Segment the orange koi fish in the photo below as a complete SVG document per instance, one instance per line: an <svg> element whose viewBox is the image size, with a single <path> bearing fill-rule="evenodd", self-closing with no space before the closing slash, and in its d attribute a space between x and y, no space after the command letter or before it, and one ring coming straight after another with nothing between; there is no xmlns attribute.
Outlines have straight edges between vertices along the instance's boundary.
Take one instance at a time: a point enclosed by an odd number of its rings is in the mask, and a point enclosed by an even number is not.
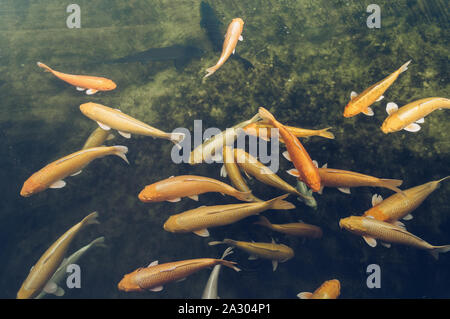
<svg viewBox="0 0 450 319"><path fill-rule="evenodd" d="M118 285L118 289L127 292L141 292L147 290L156 292L162 290L164 285L171 282L181 280L194 273L208 267L212 267L219 264L234 269L236 272L241 270L235 266L236 262L228 261L223 259L203 258L180 261L158 264L158 261L154 261L146 268L140 268L130 273L125 275Z"/></svg>
<svg viewBox="0 0 450 319"><path fill-rule="evenodd" d="M100 77L80 75L76 75L68 74L56 71L52 69L46 65L40 62L37 62L37 65L42 68L51 73L60 79L74 86L76 86L77 90L82 91L86 90L86 94L91 95L96 93L99 91L108 91L113 90L118 86L111 80L106 78Z"/></svg>
<svg viewBox="0 0 450 319"><path fill-rule="evenodd" d="M313 293L307 292L302 292L297 295L298 298L303 299L336 299L339 297L340 293L340 284L339 280L335 279L324 282L319 288L317 288Z"/></svg>
<svg viewBox="0 0 450 319"><path fill-rule="evenodd" d="M244 21L240 18L235 18L229 25L226 33L222 51L221 55L218 61L215 65L211 67L206 70L208 73L203 77L205 78L211 75L216 71L224 64L231 54L234 54L236 46L239 41L243 41L243 38L241 34L243 30Z"/></svg>
<svg viewBox="0 0 450 319"><path fill-rule="evenodd" d="M415 132L419 131L421 127L418 123L424 123L424 117L436 110L445 109L450 109L450 100L445 98L435 97L430 98L426 98L414 101L400 108L399 109L397 103L389 102L386 107L386 110L389 116L385 120L380 128L386 134L402 130L403 129L410 132Z"/></svg>
<svg viewBox="0 0 450 319"><path fill-rule="evenodd" d="M171 177L152 184L145 187L138 196L142 202L158 202L163 201L176 202L180 201L181 197L188 197L194 200L198 201L198 195L208 192L218 192L232 196L240 200L250 202L254 199L251 196L251 191L247 192L241 192L229 185L214 179L201 176L187 175L180 175L182 176Z"/></svg>
<svg viewBox="0 0 450 319"><path fill-rule="evenodd" d="M269 111L262 107L259 107L259 115L265 120L275 127L279 129L280 136L284 139L287 150L287 152L283 152L283 155L294 164L300 175L300 179L311 189L316 192L321 189L321 181L318 169L311 159L306 150L297 138L284 127L284 125L277 121L273 115Z"/></svg>
<svg viewBox="0 0 450 319"><path fill-rule="evenodd" d="M344 111L343 116L347 118L352 117L362 112L363 113L368 116L373 116L374 114L373 110L369 107L376 101L380 101L384 98L383 94L393 83L401 73L407 70L407 66L410 64L411 60L403 65L396 71L382 80L371 86L358 95L355 91L351 92L351 99L345 107Z"/></svg>

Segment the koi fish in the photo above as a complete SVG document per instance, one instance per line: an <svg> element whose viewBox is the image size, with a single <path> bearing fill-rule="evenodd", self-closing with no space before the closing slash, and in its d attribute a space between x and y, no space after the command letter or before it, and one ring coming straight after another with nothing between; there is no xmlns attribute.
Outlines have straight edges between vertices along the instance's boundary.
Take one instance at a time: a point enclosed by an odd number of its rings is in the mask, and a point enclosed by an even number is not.
<svg viewBox="0 0 450 319"><path fill-rule="evenodd" d="M319 173L322 184L322 186L318 193L321 195L324 187L335 187L340 191L347 194L351 194L350 188L367 186L374 187L380 187L387 188L398 193L404 192L396 186L402 185L402 180L390 179L383 179L355 172L337 169L328 168L326 163L322 168L318 168ZM287 170L287 173L300 179L300 173L295 169Z"/></svg>
<svg viewBox="0 0 450 319"><path fill-rule="evenodd" d="M233 144L237 137L245 126L251 123L261 120L258 114L248 120L240 123L214 136L209 139L204 143L196 147L190 154L189 162L191 165L200 163L205 162L216 161L220 160L222 149L224 145L229 145Z"/></svg>
<svg viewBox="0 0 450 319"><path fill-rule="evenodd" d="M233 149L225 145L223 147L223 160L224 164L221 169L220 174L221 177L226 177L228 176L233 186L240 191L247 192L251 191L241 174L238 166L235 161ZM261 202L264 201L256 197L252 194L251 196L254 202Z"/></svg>
<svg viewBox="0 0 450 319"><path fill-rule="evenodd" d="M215 265L212 271L205 287L201 298L204 299L219 299L218 292L218 280L220 271L223 265L219 264ZM224 252L221 258L222 259L223 259L227 256L233 253L232 247L228 247Z"/></svg>
<svg viewBox="0 0 450 319"><path fill-rule="evenodd" d="M450 245L438 246L434 246L420 238L406 231L404 228L372 218L360 216L351 216L341 219L339 222L340 227L345 229L357 235L362 236L365 241L369 246L374 247L377 245L376 239L381 240L386 247L390 247L390 243L405 245L420 249L427 250L432 254L434 258L438 259L438 254L450 251Z"/></svg>
<svg viewBox="0 0 450 319"><path fill-rule="evenodd" d="M90 134L83 147L83 150L88 148L97 147L103 145L104 142L110 140L114 138L114 135L105 130L101 129L103 128L98 127Z"/></svg>
<svg viewBox="0 0 450 319"><path fill-rule="evenodd" d="M295 208L295 205L283 200L290 194L286 194L268 201L240 204L236 204L209 206L204 206L189 210L182 213L170 216L163 226L166 231L177 233L183 233L192 232L199 236L205 237L209 237L209 233L208 228L228 225L250 216L258 214L266 210L271 209L286 210Z"/></svg>
<svg viewBox="0 0 450 319"><path fill-rule="evenodd" d="M318 288L312 293L310 292L302 292L297 295L299 299L336 299L339 297L340 293L340 284L339 280L335 279L327 281L326 281Z"/></svg>
<svg viewBox="0 0 450 319"><path fill-rule="evenodd" d="M33 298L39 294L41 290L54 289L51 287L45 287L49 280L58 268L63 260L64 256L67 251L69 246L77 234L86 226L92 224L99 224L98 219L97 221L98 213L94 212L87 216L81 221L72 227L67 231L55 242L51 245L32 268L17 294L17 299L24 299Z"/></svg>
<svg viewBox="0 0 450 319"><path fill-rule="evenodd" d="M383 200L382 197L375 194L372 198L372 208L366 211L363 216L368 217L402 226L402 223L397 222L400 219L409 220L413 218L413 217L410 213L414 210L434 191L440 186L440 182L450 178L450 176L448 176L439 180L433 181L420 185L411 188L403 191L404 197L400 194L395 194Z"/></svg>
<svg viewBox="0 0 450 319"><path fill-rule="evenodd" d="M87 117L97 122L102 129L109 131L111 128L117 130L119 134L126 138L130 138L132 134L148 136L170 140L177 145L185 138L185 134L181 133L167 133L153 127L121 112L120 110L111 108L100 104L89 102L90 103L81 104L80 107L81 112Z"/></svg>
<svg viewBox="0 0 450 319"><path fill-rule="evenodd" d="M385 108L389 116L385 120L380 129L386 134L402 130L403 129L409 132L415 132L419 131L421 127L418 123L424 123L424 117L438 109L450 109L450 100L445 98L436 97L426 98L414 101L398 109L398 105L390 101Z"/></svg>
<svg viewBox="0 0 450 319"><path fill-rule="evenodd" d="M297 138L291 133L279 122L275 118L269 111L262 107L259 107L259 115L265 120L275 127L279 129L279 134L284 139L287 151L282 154L287 159L292 161L296 169L300 172L301 180L306 183L309 188L316 192L320 190L321 186L320 176L317 167L315 166L306 150Z"/></svg>
<svg viewBox="0 0 450 319"><path fill-rule="evenodd" d="M306 198L308 197L301 193L295 188L286 182L277 175L269 168L261 163L257 159L241 149L234 149L234 153L235 159L239 167L243 169L246 173L252 175L258 180L265 184L275 187L289 193L294 194L302 198Z"/></svg>
<svg viewBox="0 0 450 319"><path fill-rule="evenodd" d="M217 63L213 66L207 69L207 74L203 77L205 78L211 75L219 69L226 61L230 56L230 55L235 53L235 49L238 41L243 41L242 33L244 24L244 21L240 18L235 18L229 25L226 33L221 55Z"/></svg>
<svg viewBox="0 0 450 319"><path fill-rule="evenodd" d="M362 112L364 114L368 116L373 116L374 112L370 106L376 101L380 101L384 98L383 94L394 82L401 73L407 70L407 66L410 64L411 60L404 64L396 71L391 74L382 80L371 86L359 94L353 91L351 93L351 99L345 107L344 111L343 116L347 118L352 117Z"/></svg>
<svg viewBox="0 0 450 319"><path fill-rule="evenodd" d="M234 269L236 272L241 270L235 266L236 262L229 261L221 259L205 258L200 258L198 259L194 259L158 264L158 261L154 261L147 268L140 268L130 273L125 275L118 285L118 289L127 292L133 291L136 292L140 292L148 290L156 292L161 291L164 285L171 282L182 280L188 276L205 268L214 266L219 264Z"/></svg>
<svg viewBox="0 0 450 319"><path fill-rule="evenodd" d="M229 239L225 239L222 241L212 241L207 244L211 246L221 244L226 244L230 246L235 247L244 251L250 254L249 260L253 260L258 258L268 259L272 261L273 271L276 270L279 262L283 263L289 260L294 257L294 251L289 247L283 244L276 244L274 240L270 243L253 242L237 241Z"/></svg>
<svg viewBox="0 0 450 319"><path fill-rule="evenodd" d="M285 125L285 128L296 137L305 137L318 136L330 139L336 139L333 133L329 131L332 128L330 127L318 130L307 129L294 127ZM271 129L275 127L271 125L259 122L258 122L247 125L244 129L245 132L250 135L257 136L267 141L271 139ZM279 137L280 142L284 143L283 137Z"/></svg>
<svg viewBox="0 0 450 319"><path fill-rule="evenodd" d="M68 176L74 176L79 174L85 166L86 166L93 160L109 155L117 155L129 164L125 154L128 152L128 148L124 146L112 146L110 147L103 146L81 150L64 157L47 165L27 179L24 183L20 193L21 196L27 197L45 190L48 188L63 188L66 184L63 179Z"/></svg>
<svg viewBox="0 0 450 319"><path fill-rule="evenodd" d="M82 91L86 90L86 94L91 95L95 94L99 91L108 91L113 90L118 86L111 80L106 78L100 77L80 75L76 75L68 74L56 71L52 69L46 65L40 62L37 62L37 65L42 68L51 73L60 79L76 87L78 91Z"/></svg>
<svg viewBox="0 0 450 319"><path fill-rule="evenodd" d="M322 237L323 232L322 232L321 228L316 226L307 224L302 222L297 223L279 224L272 224L265 216L260 216L258 222L257 220L254 224L260 225L274 231L289 235L296 236L314 238L318 238Z"/></svg>
<svg viewBox="0 0 450 319"><path fill-rule="evenodd" d="M142 202L158 202L163 201L176 202L180 201L181 197L188 197L198 202L198 195L208 192L218 192L232 196L240 200L249 202L252 201L251 192L241 192L227 184L214 179L201 176L189 175L180 175L182 176L171 177L152 184L145 187L138 196Z"/></svg>
<svg viewBox="0 0 450 319"><path fill-rule="evenodd" d="M61 264L46 285L47 291L43 291L34 299L40 299L46 296L47 292L59 297L64 295L65 293L64 289L59 285L68 274L67 271L67 266L72 264L76 264L81 257L89 250L94 247L107 247L104 244L104 237L99 237L87 245L81 248L70 256L64 259Z"/></svg>

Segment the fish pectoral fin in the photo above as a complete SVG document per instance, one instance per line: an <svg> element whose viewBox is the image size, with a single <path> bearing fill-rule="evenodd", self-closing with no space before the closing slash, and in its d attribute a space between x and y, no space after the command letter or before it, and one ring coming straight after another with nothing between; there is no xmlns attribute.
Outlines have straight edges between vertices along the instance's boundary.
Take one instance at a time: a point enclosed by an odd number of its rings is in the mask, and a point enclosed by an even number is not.
<svg viewBox="0 0 450 319"><path fill-rule="evenodd" d="M81 173L83 171L81 170L78 171L70 175L71 176L75 176Z"/></svg>
<svg viewBox="0 0 450 319"><path fill-rule="evenodd" d="M362 236L366 243L371 247L376 247L377 243L376 239L375 239L371 237L366 236Z"/></svg>
<svg viewBox="0 0 450 319"><path fill-rule="evenodd" d="M248 260L255 260L259 258L255 255L250 255L248 258Z"/></svg>
<svg viewBox="0 0 450 319"><path fill-rule="evenodd" d="M377 205L383 201L383 197L380 195L374 194L372 197L372 206L376 206Z"/></svg>
<svg viewBox="0 0 450 319"><path fill-rule="evenodd" d="M385 95L381 95L376 101L377 102L383 100L384 96Z"/></svg>
<svg viewBox="0 0 450 319"><path fill-rule="evenodd" d="M422 118L416 121L415 122L415 123L419 123L420 124L424 123L424 118Z"/></svg>
<svg viewBox="0 0 450 319"><path fill-rule="evenodd" d="M83 91L87 89L85 88L76 86L78 87L75 88L79 91Z"/></svg>
<svg viewBox="0 0 450 319"><path fill-rule="evenodd" d="M292 169L285 171L290 175L297 177L301 176L300 175L297 169Z"/></svg>
<svg viewBox="0 0 450 319"><path fill-rule="evenodd" d="M209 231L205 228L206 229L202 229L194 231L192 232L195 234L202 237L208 237L210 236Z"/></svg>
<svg viewBox="0 0 450 319"><path fill-rule="evenodd" d="M287 160L292 162L290 155L288 152L289 151L284 151L282 154Z"/></svg>
<svg viewBox="0 0 450 319"><path fill-rule="evenodd" d="M188 196L189 198L195 201L198 201L199 200L199 196L197 195L192 195Z"/></svg>
<svg viewBox="0 0 450 319"><path fill-rule="evenodd" d="M351 100L358 96L358 94L354 91L352 91L350 95L350 98Z"/></svg>
<svg viewBox="0 0 450 319"><path fill-rule="evenodd" d="M278 265L278 261L276 260L272 260L272 266L274 273L276 270Z"/></svg>
<svg viewBox="0 0 450 319"><path fill-rule="evenodd" d="M118 131L119 134L124 137L128 139L131 138L131 134L126 132Z"/></svg>
<svg viewBox="0 0 450 319"><path fill-rule="evenodd" d="M394 221L396 222L392 222L392 224L398 227L400 227L404 229L405 231L406 229L406 228L405 224L399 221Z"/></svg>
<svg viewBox="0 0 450 319"><path fill-rule="evenodd" d="M371 109L373 108L367 107L366 109L362 111L362 113L368 116L373 116L374 114L373 110Z"/></svg>
<svg viewBox="0 0 450 319"><path fill-rule="evenodd" d="M87 95L92 95L98 92L98 90L92 89L88 89L86 92Z"/></svg>
<svg viewBox="0 0 450 319"><path fill-rule="evenodd" d="M338 187L337 189L341 192L347 194L351 194L350 188L344 188Z"/></svg>
<svg viewBox="0 0 450 319"><path fill-rule="evenodd" d="M111 127L107 126L108 125L102 123L98 121L97 122L97 123L102 129L107 131L111 129Z"/></svg>
<svg viewBox="0 0 450 319"><path fill-rule="evenodd" d="M158 292L163 290L163 286L158 286L150 289L149 290L154 292Z"/></svg>
<svg viewBox="0 0 450 319"><path fill-rule="evenodd" d="M180 198L176 198L167 200L169 202L178 202L182 199Z"/></svg>
<svg viewBox="0 0 450 319"><path fill-rule="evenodd" d="M409 132L416 132L420 130L421 129L420 125L419 125L416 123L412 123L410 124L403 129Z"/></svg>
<svg viewBox="0 0 450 319"><path fill-rule="evenodd" d="M390 115L394 113L398 110L398 106L397 104L393 102L388 102L390 103L387 103L386 107L386 111L388 115Z"/></svg>
<svg viewBox="0 0 450 319"><path fill-rule="evenodd" d="M239 41L243 41L243 36L241 34L239 37Z"/></svg>
<svg viewBox="0 0 450 319"><path fill-rule="evenodd" d="M302 292L298 294L297 293L297 297L300 299L310 299L312 295L312 293L310 292Z"/></svg>
<svg viewBox="0 0 450 319"><path fill-rule="evenodd" d="M387 248L390 248L391 246L391 244L389 243L381 242L381 246L382 245Z"/></svg>
<svg viewBox="0 0 450 319"><path fill-rule="evenodd" d="M220 170L220 176L226 178L227 176L227 172L225 166L226 165L222 165L221 169Z"/></svg>
<svg viewBox="0 0 450 319"><path fill-rule="evenodd" d="M57 181L50 185L49 188L57 189L59 188L63 188L66 184L66 182L62 180L58 180L60 181Z"/></svg>
<svg viewBox="0 0 450 319"><path fill-rule="evenodd" d="M413 219L413 216L410 214L408 214L402 218L403 220L407 221Z"/></svg>

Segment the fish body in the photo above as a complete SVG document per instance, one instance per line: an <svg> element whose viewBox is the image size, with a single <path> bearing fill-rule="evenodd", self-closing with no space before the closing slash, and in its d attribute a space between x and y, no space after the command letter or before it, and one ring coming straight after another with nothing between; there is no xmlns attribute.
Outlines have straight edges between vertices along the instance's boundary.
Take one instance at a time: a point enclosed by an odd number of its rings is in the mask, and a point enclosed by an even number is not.
<svg viewBox="0 0 450 319"><path fill-rule="evenodd" d="M109 147L103 146L81 150L71 154L51 163L35 173L25 181L20 193L21 196L27 197L50 188L60 188L65 186L64 178L70 175L76 175L88 164L95 159L109 155L115 155L120 157L128 163L128 161L125 155L128 151L128 148L124 146L113 146Z"/></svg>
<svg viewBox="0 0 450 319"><path fill-rule="evenodd" d="M280 136L284 139L287 150L285 157L293 163L300 175L300 179L307 184L308 187L317 193L321 188L321 183L318 168L315 166L306 150L297 138L284 127L284 125L277 121L273 115L269 111L262 107L259 108L259 113L261 117L275 127L279 129Z"/></svg>
<svg viewBox="0 0 450 319"><path fill-rule="evenodd" d="M393 195L378 203L372 203L375 205L364 213L364 217L372 217L375 219L391 223L395 222L409 215L413 211L434 191L439 187L441 181L449 177L444 178L444 179L433 181L404 190L403 189L403 194L398 193Z"/></svg>
<svg viewBox="0 0 450 319"><path fill-rule="evenodd" d="M300 128L297 127L287 126L285 124L285 128L296 137L305 137L318 136L330 139L334 139L335 137L333 133L329 131L331 127L326 128L317 130ZM271 130L274 126L265 123L258 122L247 125L244 130L247 134L257 136L266 140L269 140L271 137ZM284 139L281 137L279 137L280 142L284 143Z"/></svg>
<svg viewBox="0 0 450 319"><path fill-rule="evenodd" d="M268 209L282 209L280 210L295 209L294 205L283 200L289 195L287 194L268 201L240 204L236 204L209 206L204 206L194 209L186 211L182 213L170 216L164 225L164 229L169 232L180 233L193 232L199 236L208 237L209 235L208 228L222 226L234 223L249 216L256 215Z"/></svg>
<svg viewBox="0 0 450 319"><path fill-rule="evenodd" d="M114 138L114 135L107 131L99 127L97 127L90 135L86 141L82 149L84 149L102 146L105 141L110 140Z"/></svg>
<svg viewBox="0 0 450 319"><path fill-rule="evenodd" d="M64 256L67 251L70 244L78 233L86 226L92 224L98 224L97 218L99 213L93 212L87 216L81 221L72 227L61 236L57 241L52 244L40 258L36 264L32 267L27 277L17 294L17 299L24 299L33 298L38 295L58 268L63 260Z"/></svg>
<svg viewBox="0 0 450 319"><path fill-rule="evenodd" d="M228 177L235 188L242 192L247 192L251 191L241 174L238 166L235 161L233 149L225 145L223 147L223 159L224 165L221 170L221 177ZM252 202L262 202L262 200L258 198L251 194Z"/></svg>
<svg viewBox="0 0 450 319"><path fill-rule="evenodd" d="M229 185L214 179L201 176L189 175L180 175L182 176L171 177L146 186L140 193L138 197L143 202L177 201L182 197L193 197L194 200L198 200L197 195L209 192L218 192L232 196L243 201L253 201L250 196L251 192L241 192Z"/></svg>
<svg viewBox="0 0 450 319"><path fill-rule="evenodd" d="M436 258L438 257L438 253L444 253L450 251L450 245L440 246L434 246L420 238L410 233L403 228L386 222L363 216L352 216L341 219L339 222L340 227L345 229L355 234L363 237L367 244L374 248L377 243L376 239L378 239L385 243L394 243L408 246L423 250L427 250Z"/></svg>
<svg viewBox="0 0 450 319"><path fill-rule="evenodd" d="M298 223L276 224L272 224L265 216L260 216L259 219L255 224L263 226L271 230L289 235L296 236L314 238L318 238L322 237L323 233L320 227L314 225L310 225L305 223Z"/></svg>
<svg viewBox="0 0 450 319"><path fill-rule="evenodd" d="M98 91L108 91L113 90L118 86L111 80L106 78L100 77L81 75L76 75L68 74L56 71L52 69L46 65L40 62L37 62L37 65L42 68L51 73L60 79L72 85L77 87L78 90L85 90L87 89L86 93L90 95L90 94L94 94Z"/></svg>
<svg viewBox="0 0 450 319"><path fill-rule="evenodd" d="M112 128L118 131L123 137L130 138L131 134L150 136L156 138L160 138L169 140L176 144L182 141L185 136L181 133L167 133L140 121L120 111L120 110L111 108L100 104L89 102L90 103L81 104L80 107L81 112L87 117L97 122L101 128L108 131Z"/></svg>
<svg viewBox="0 0 450 319"><path fill-rule="evenodd" d="M322 185L322 187L333 187L341 189L342 191L350 193L349 188L369 186L372 187L384 187L399 193L403 192L397 186L402 185L402 180L390 179L382 179L375 177L355 172L337 169L329 168L325 166L318 169ZM287 172L293 176L300 177L298 170L292 169Z"/></svg>
<svg viewBox="0 0 450 319"><path fill-rule="evenodd" d="M189 162L191 165L200 163L204 162L208 162L214 159L213 157L219 157L223 151L223 145L230 145L234 143L237 137L245 126L249 124L261 120L258 114L248 120L240 123L212 137L202 144L194 148L194 149L190 154Z"/></svg>
<svg viewBox="0 0 450 319"><path fill-rule="evenodd" d="M339 280L335 279L327 281L326 281L318 288L312 293L308 292L303 292L298 294L297 296L301 299L336 299L339 297L340 293L340 284Z"/></svg>
<svg viewBox="0 0 450 319"><path fill-rule="evenodd" d="M132 291L136 292L140 292L148 290L156 291L160 291L165 284L182 279L205 268L214 266L220 264L238 271L240 270L234 265L237 263L221 259L205 258L201 258L197 259L193 259L159 264L156 262L151 263L147 268L140 268L131 273L125 275L118 285L118 289L124 291L128 292Z"/></svg>
<svg viewBox="0 0 450 319"><path fill-rule="evenodd" d="M402 130L403 129L413 132L420 130L420 127L417 123L423 122L423 118L432 112L439 109L450 109L450 99L438 97L431 97L429 98L419 99L400 108L394 103L388 103L387 108L386 109L389 115L382 124L381 130L386 134Z"/></svg>
<svg viewBox="0 0 450 319"><path fill-rule="evenodd" d="M235 18L229 25L226 33L221 55L217 63L213 66L207 69L207 74L204 76L207 77L211 75L221 67L235 50L237 44L239 40L243 40L241 35L243 30L244 22L241 18Z"/></svg>
<svg viewBox="0 0 450 319"><path fill-rule="evenodd" d="M343 116L347 118L352 117L362 112L366 115L371 116L374 114L370 106L375 102L383 98L383 94L394 82L401 73L407 70L407 66L410 64L411 60L403 65L397 70L382 80L376 83L365 90L359 94L352 92L350 101L346 106L344 110Z"/></svg>
<svg viewBox="0 0 450 319"><path fill-rule="evenodd" d="M58 268L49 281L49 283L53 283L53 294L57 296L62 296L65 292L60 286L60 284L67 275L67 266L72 264L76 264L81 257L88 251L93 247L106 247L104 244L104 237L99 237L87 245L81 248L68 257L64 259ZM39 295L34 298L36 299L40 299L47 295L47 291L42 291Z"/></svg>

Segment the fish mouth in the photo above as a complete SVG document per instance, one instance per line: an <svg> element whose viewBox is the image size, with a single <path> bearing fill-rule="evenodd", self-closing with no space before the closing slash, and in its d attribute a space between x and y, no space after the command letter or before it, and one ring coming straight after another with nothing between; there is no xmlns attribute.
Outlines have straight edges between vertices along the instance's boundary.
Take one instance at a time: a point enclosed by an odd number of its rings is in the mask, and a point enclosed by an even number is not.
<svg viewBox="0 0 450 319"><path fill-rule="evenodd" d="M383 124L381 127L382 132L386 134L393 132L387 128L386 125Z"/></svg>

